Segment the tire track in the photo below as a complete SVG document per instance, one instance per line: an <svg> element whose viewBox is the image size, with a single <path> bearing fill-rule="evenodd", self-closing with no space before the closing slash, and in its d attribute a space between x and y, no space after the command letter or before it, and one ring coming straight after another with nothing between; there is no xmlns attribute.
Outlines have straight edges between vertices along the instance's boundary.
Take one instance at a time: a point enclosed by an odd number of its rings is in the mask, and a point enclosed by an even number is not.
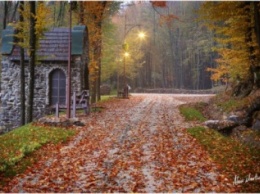
<svg viewBox="0 0 260 194"><path fill-rule="evenodd" d="M66 146L60 149L54 157L46 161L41 161L31 170L17 177L10 183L8 192L97 192L101 193L106 192L141 192L145 193L164 192L230 192L234 191L230 181L220 174L217 167L210 159L208 155L203 149L186 131L188 124L184 122L178 111L177 105L196 100L202 100L204 99L185 96L150 94L148 95L135 95L128 100L124 100L112 101L106 104L105 110L100 113L96 113L86 118L82 117L82 122L86 123L86 127L80 128L79 135Z"/></svg>

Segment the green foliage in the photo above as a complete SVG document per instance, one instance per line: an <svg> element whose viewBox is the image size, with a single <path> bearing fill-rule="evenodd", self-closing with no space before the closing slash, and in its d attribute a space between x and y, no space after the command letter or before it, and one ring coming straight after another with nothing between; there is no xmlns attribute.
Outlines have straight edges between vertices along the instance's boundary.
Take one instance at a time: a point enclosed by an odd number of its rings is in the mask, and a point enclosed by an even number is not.
<svg viewBox="0 0 260 194"><path fill-rule="evenodd" d="M235 108L239 106L237 101L234 99L228 99L230 100L220 103L216 104L221 107L224 112L230 112L230 111L235 109Z"/></svg>
<svg viewBox="0 0 260 194"><path fill-rule="evenodd" d="M119 62L120 64L119 58L115 53L117 52L119 48L115 46L110 46L113 45L118 45L121 43L118 43L115 37L117 28L115 24L112 23L110 19L109 20L108 18L103 21L102 30L103 34L102 32L102 65L101 69L102 69L101 73L101 77L102 81L104 81L108 80L111 76L115 75L119 68Z"/></svg>
<svg viewBox="0 0 260 194"><path fill-rule="evenodd" d="M236 176L245 179L250 173L253 177L257 172L259 176L260 170L260 150L255 148L250 147L242 144L228 137L224 137L219 133L214 130L210 129L206 129L202 127L194 127L188 129L188 133L189 133L199 141L209 153L211 158L216 162L221 165L221 169L229 176L232 181L234 178ZM257 181L253 182L250 182L242 184L242 192L257 192L260 190L260 186Z"/></svg>
<svg viewBox="0 0 260 194"><path fill-rule="evenodd" d="M50 143L56 143L65 141L69 137L75 134L75 132L71 130L67 130L60 128L43 127L39 126L34 126L31 124L23 126L1 136L0 137L0 171L6 171L7 167L15 165L19 161L25 156L30 153L36 150L45 144Z"/></svg>
<svg viewBox="0 0 260 194"><path fill-rule="evenodd" d="M200 113L202 112L200 112L194 108L190 107L182 106L178 109L180 109L180 113L184 116L187 121L204 121L206 120L202 114Z"/></svg>
<svg viewBox="0 0 260 194"><path fill-rule="evenodd" d="M107 100L111 99L112 96L110 95L102 95L101 97L101 101L109 101Z"/></svg>
<svg viewBox="0 0 260 194"><path fill-rule="evenodd" d="M195 127L193 128L189 128L188 131L191 135L195 137L200 136L198 135L202 133L205 132L206 129L203 127Z"/></svg>

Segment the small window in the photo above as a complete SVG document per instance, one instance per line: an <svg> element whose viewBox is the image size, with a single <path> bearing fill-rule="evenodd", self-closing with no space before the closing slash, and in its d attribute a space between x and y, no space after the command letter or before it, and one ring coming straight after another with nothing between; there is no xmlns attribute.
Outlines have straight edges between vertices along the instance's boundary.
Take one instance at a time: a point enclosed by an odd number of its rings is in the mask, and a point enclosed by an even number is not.
<svg viewBox="0 0 260 194"><path fill-rule="evenodd" d="M51 71L50 78L50 101L51 105L53 105L57 104L57 103L61 105L65 105L66 101L66 77L63 71L59 69L57 69L52 72Z"/></svg>

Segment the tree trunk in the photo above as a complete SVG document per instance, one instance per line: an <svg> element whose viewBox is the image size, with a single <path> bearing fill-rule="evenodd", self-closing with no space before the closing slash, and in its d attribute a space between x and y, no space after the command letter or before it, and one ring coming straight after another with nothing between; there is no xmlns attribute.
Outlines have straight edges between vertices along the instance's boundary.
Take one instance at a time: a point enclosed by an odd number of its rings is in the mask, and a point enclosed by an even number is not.
<svg viewBox="0 0 260 194"><path fill-rule="evenodd" d="M83 71L84 72L83 77L83 83L84 83L83 85L85 86L83 86L85 90L90 90L89 77L89 71L88 67L89 61L89 36L88 29L86 26L86 32L85 47L86 47L85 54L84 64Z"/></svg>
<svg viewBox="0 0 260 194"><path fill-rule="evenodd" d="M7 23L8 8L8 1L4 1L4 10L3 23L3 29L6 29Z"/></svg>
<svg viewBox="0 0 260 194"><path fill-rule="evenodd" d="M58 22L58 26L62 26L64 22L65 10L65 2L60 1L59 13L58 16L57 20Z"/></svg>
<svg viewBox="0 0 260 194"><path fill-rule="evenodd" d="M81 24L81 25L85 23L84 18L84 9L82 1L79 1L79 24Z"/></svg>
<svg viewBox="0 0 260 194"><path fill-rule="evenodd" d="M83 74L82 79L83 85L82 89L85 90L90 90L89 79L89 71L88 67L89 61L89 38L88 29L86 26L86 39L84 40L85 44L86 51L85 49L84 53L84 57L85 57L83 61L84 66L83 67ZM79 19L78 21L80 25L82 25L86 23L84 17L84 6L82 1L80 1L78 2L79 8Z"/></svg>
<svg viewBox="0 0 260 194"><path fill-rule="evenodd" d="M99 27L98 31L99 29L100 39L98 41L97 55L98 69L97 76L96 89L97 101L100 101L101 99L100 89L101 83L101 65L102 47L101 49L102 45L102 43L101 36L102 38L101 29L101 23L100 22Z"/></svg>
<svg viewBox="0 0 260 194"><path fill-rule="evenodd" d="M34 1L30 1L30 14L31 12L30 21L29 46L29 89L28 102L28 106L27 123L32 122L33 118L33 113L34 95L34 74L35 68L34 70L35 65L35 61L36 45L36 38L35 29L36 21L34 17L36 14L36 2Z"/></svg>
<svg viewBox="0 0 260 194"><path fill-rule="evenodd" d="M101 99L100 87L101 85L101 58L100 56L99 63L99 68L97 74L98 74L97 83L96 90L97 92L96 91L97 97L97 101L100 101Z"/></svg>
<svg viewBox="0 0 260 194"><path fill-rule="evenodd" d="M20 59L21 57L20 64L20 86L21 90L20 94L21 106L20 105L21 113L21 125L24 125L25 123L25 83L24 62L24 48L22 47L20 47ZM24 3L25 2L21 1L19 7L22 12L24 9ZM20 13L19 19L21 23L24 21L23 15L21 14ZM20 42L22 43L23 42L23 38L20 38Z"/></svg>
<svg viewBox="0 0 260 194"><path fill-rule="evenodd" d="M100 101L101 99L100 91L101 79L101 61L102 43L102 20L97 20L98 16L94 14L94 21L96 21L96 28L97 30L96 35L99 37L97 41L95 41L94 57L97 64L98 69L97 70L95 73L95 80L93 84L93 91L92 89L93 94L91 95L92 97L92 102L96 102L96 100ZM107 2L105 1L100 1L102 2L98 2L102 5L102 9L99 17L102 18L104 13Z"/></svg>
<svg viewBox="0 0 260 194"><path fill-rule="evenodd" d="M260 4L259 2L253 2L254 8L254 15L255 29L255 33L257 38L257 42L260 49L260 14L259 10Z"/></svg>
<svg viewBox="0 0 260 194"><path fill-rule="evenodd" d="M254 28L257 40L258 47L260 50L260 14L259 9L260 3L258 2L253 2L254 10L254 22L255 28ZM253 69L255 86L258 88L260 88L260 67L259 65L255 65L255 67ZM258 63L256 64L259 64L259 60Z"/></svg>
<svg viewBox="0 0 260 194"><path fill-rule="evenodd" d="M96 78L93 79L95 79L92 84L91 89L91 103L96 103L96 84L97 86L96 82Z"/></svg>
<svg viewBox="0 0 260 194"><path fill-rule="evenodd" d="M241 6L241 7L245 9L246 15L247 15L246 22L248 26L246 31L245 34L245 44L247 45L248 49L248 53L250 64L250 69L249 76L247 80L243 80L239 82L238 83L233 89L233 95L241 98L245 97L250 94L253 89L254 85L254 73L256 66L256 61L255 50L253 46L252 45L252 32L253 30L251 26L251 11L250 7L251 2L243 2Z"/></svg>
<svg viewBox="0 0 260 194"><path fill-rule="evenodd" d="M99 40L96 40L94 44L92 45L95 47L93 52L94 54L94 60L96 61L97 65L97 66L93 72L93 77L92 81L93 79L91 86L91 103L95 103L97 100L98 85L99 75L100 58L101 57L100 52Z"/></svg>
<svg viewBox="0 0 260 194"><path fill-rule="evenodd" d="M174 58L175 60L174 51L174 42L173 37L172 30L169 26L168 28L168 32L170 41L170 46L171 50L170 52L171 56L171 60L169 65L170 71L168 75L170 76L170 87L177 87L176 72L175 72L176 70L174 60L175 62Z"/></svg>
<svg viewBox="0 0 260 194"><path fill-rule="evenodd" d="M15 18L17 10L19 3L18 1L15 5L13 13L11 19L12 22L15 21Z"/></svg>
<svg viewBox="0 0 260 194"><path fill-rule="evenodd" d="M101 99L100 89L101 83L101 64L102 48L102 21L99 21L98 24L98 33L100 37L100 39L98 41L98 56L99 54L98 61L98 73L97 84L96 88L97 100L100 101ZM105 1L100 2L102 3L102 10L103 8L101 15L102 16L103 16L103 12L104 13L107 2Z"/></svg>

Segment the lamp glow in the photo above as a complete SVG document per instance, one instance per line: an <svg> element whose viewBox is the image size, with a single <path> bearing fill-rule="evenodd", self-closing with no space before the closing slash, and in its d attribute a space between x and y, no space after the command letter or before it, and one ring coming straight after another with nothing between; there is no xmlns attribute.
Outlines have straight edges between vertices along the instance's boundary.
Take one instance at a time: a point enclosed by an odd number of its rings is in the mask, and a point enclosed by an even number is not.
<svg viewBox="0 0 260 194"><path fill-rule="evenodd" d="M138 36L140 39L144 39L145 37L146 36L144 32L139 32Z"/></svg>
<svg viewBox="0 0 260 194"><path fill-rule="evenodd" d="M125 52L124 55L126 57L128 57L130 54L127 52Z"/></svg>

